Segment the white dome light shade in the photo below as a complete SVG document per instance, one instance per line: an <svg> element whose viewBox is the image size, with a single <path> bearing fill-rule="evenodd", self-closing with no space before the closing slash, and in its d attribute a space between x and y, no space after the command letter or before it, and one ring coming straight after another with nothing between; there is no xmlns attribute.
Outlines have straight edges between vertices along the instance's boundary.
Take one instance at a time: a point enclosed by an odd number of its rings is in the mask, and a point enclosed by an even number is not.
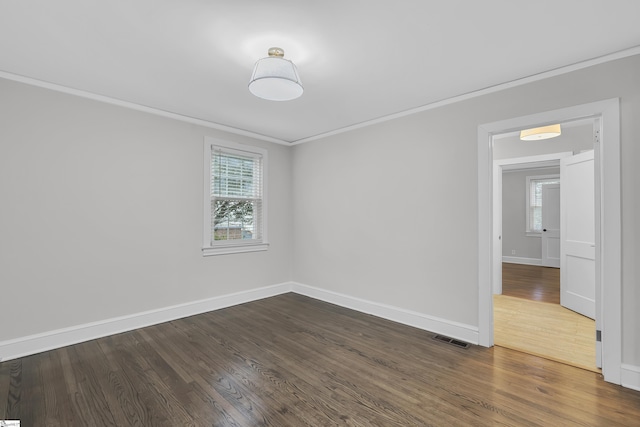
<svg viewBox="0 0 640 427"><path fill-rule="evenodd" d="M263 58L256 62L252 76L248 86L251 93L256 96L267 100L280 101L292 100L301 96L303 92L302 84L295 65L290 61L283 58L284 52L278 48L271 48L269 51L269 57Z"/></svg>
<svg viewBox="0 0 640 427"><path fill-rule="evenodd" d="M529 141L541 140L546 139L553 138L561 135L561 128L560 124L552 125L524 130L520 131L520 140Z"/></svg>

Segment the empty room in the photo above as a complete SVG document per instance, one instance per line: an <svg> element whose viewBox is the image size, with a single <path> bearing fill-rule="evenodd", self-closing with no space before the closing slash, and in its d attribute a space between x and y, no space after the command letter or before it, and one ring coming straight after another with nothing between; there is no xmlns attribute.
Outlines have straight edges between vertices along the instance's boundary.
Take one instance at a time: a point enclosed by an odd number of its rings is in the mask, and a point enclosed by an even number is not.
<svg viewBox="0 0 640 427"><path fill-rule="evenodd" d="M323 2L186 0L84 1L22 0L0 4L0 426L551 426L640 426L640 199L639 136L640 132L640 3L628 1L450 2L416 1ZM577 339L570 322L549 331L546 312L529 313L523 327L504 309L503 300L523 306L528 295L540 296L533 273L552 277L553 298L532 303L589 320L578 364L559 356L561 345ZM552 352L544 353L533 334L541 332Z"/></svg>

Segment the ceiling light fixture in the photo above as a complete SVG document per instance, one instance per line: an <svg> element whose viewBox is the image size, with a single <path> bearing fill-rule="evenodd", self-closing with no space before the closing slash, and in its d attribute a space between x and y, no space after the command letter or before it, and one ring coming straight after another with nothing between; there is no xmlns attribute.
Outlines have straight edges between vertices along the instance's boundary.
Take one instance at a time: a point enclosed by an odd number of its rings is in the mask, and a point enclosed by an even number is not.
<svg viewBox="0 0 640 427"><path fill-rule="evenodd" d="M268 50L269 56L261 59L256 62L252 76L248 86L251 93L256 96L267 100L280 101L285 101L295 99L301 96L303 92L303 87L295 65L290 61L283 58L284 54L284 49L273 47Z"/></svg>
<svg viewBox="0 0 640 427"><path fill-rule="evenodd" d="M542 127L523 130L520 133L520 140L529 141L541 140L546 139L553 138L561 135L561 128L560 124L551 125Z"/></svg>

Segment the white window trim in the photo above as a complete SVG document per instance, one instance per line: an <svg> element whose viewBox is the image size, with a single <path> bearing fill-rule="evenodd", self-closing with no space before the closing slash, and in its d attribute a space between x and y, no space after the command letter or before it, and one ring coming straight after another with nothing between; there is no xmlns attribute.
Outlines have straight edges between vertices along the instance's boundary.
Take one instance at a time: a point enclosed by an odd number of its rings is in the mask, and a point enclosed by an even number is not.
<svg viewBox="0 0 640 427"><path fill-rule="evenodd" d="M532 180L553 179L560 179L560 174L552 174L550 175L534 175L526 177L526 185L525 208L525 216L526 214L525 223L525 235L528 237L541 237L542 233L534 230L530 230L530 196L531 182Z"/></svg>
<svg viewBox="0 0 640 427"><path fill-rule="evenodd" d="M209 256L260 251L266 251L269 247L267 230L268 220L267 216L268 208L268 196L267 192L268 186L267 180L268 174L268 165L267 150L258 147L235 143L205 136L204 140L203 171L204 178L203 193L203 206L204 220L202 252L203 256ZM223 147L231 151L235 151L262 156L262 237L261 241L226 241L211 245L211 238L211 150L212 145Z"/></svg>

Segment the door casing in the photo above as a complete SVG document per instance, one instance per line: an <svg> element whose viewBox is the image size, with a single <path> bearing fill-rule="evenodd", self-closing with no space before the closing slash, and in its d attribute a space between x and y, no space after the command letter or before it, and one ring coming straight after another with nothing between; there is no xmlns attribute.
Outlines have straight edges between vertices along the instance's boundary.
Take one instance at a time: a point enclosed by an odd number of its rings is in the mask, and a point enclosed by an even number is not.
<svg viewBox="0 0 640 427"><path fill-rule="evenodd" d="M560 159L574 154L571 152L559 152L533 156L503 159L493 161L493 174L492 178L493 188L493 194L498 195L502 195L503 182L503 172L509 170L514 170L535 169L553 167L559 167ZM494 197L492 201L493 225L492 271L492 285L494 294L502 294L502 259L503 255L502 242L502 197Z"/></svg>
<svg viewBox="0 0 640 427"><path fill-rule="evenodd" d="M494 239L497 235L493 225L493 136L522 129L591 118L596 119L595 142L594 146L596 179L596 229L597 261L596 278L598 293L597 297L602 315L602 371L605 381L621 384L622 329L620 312L622 308L621 291L621 219L620 164L620 98L606 100L489 123L478 126L478 280L479 298L478 341L481 346L493 347L493 280L495 267L493 265Z"/></svg>

